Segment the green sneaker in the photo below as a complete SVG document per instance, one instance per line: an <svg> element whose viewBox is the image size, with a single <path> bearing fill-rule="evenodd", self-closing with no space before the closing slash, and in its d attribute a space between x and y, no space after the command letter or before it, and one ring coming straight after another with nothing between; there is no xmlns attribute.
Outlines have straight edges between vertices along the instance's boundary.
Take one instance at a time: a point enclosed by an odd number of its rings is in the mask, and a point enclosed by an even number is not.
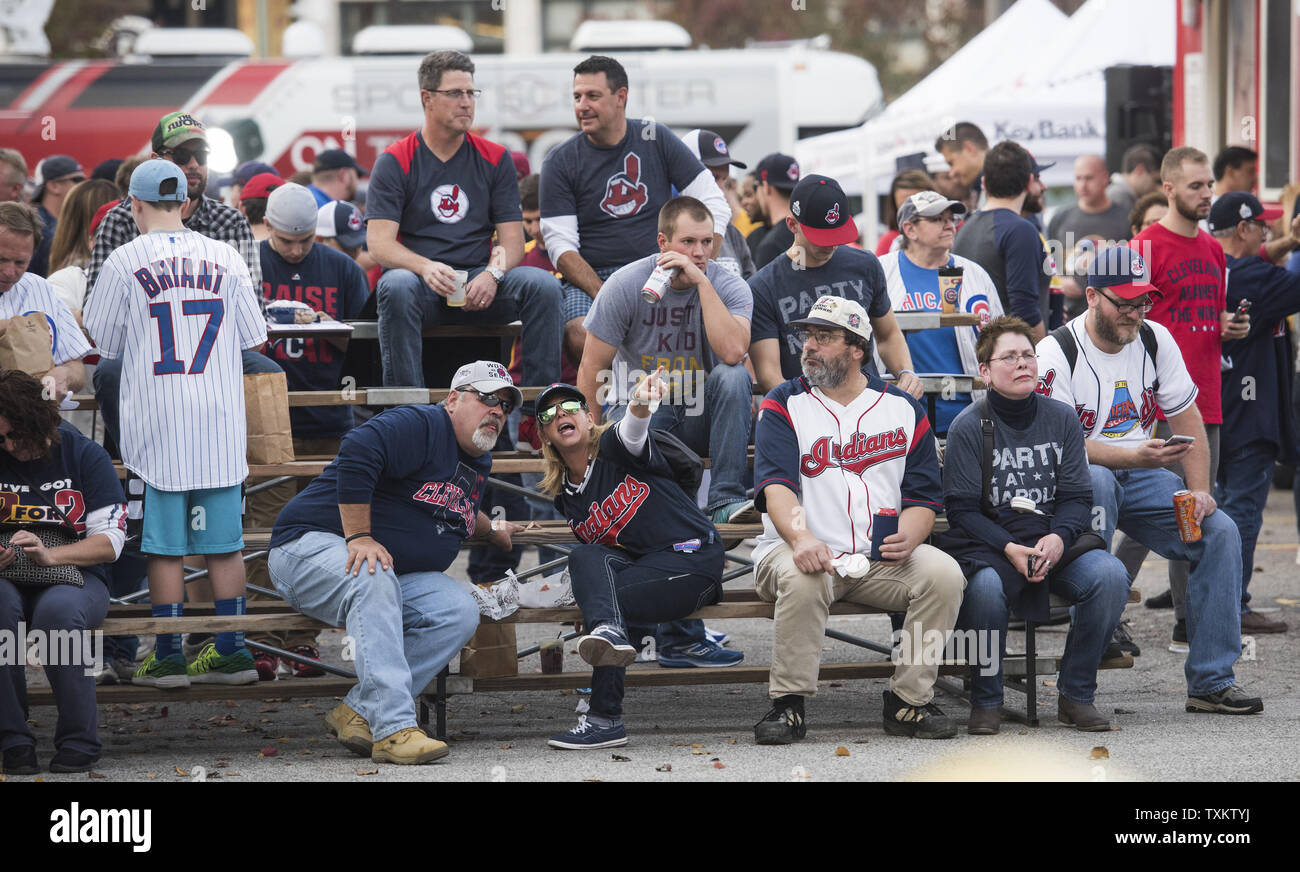
<svg viewBox="0 0 1300 872"><path fill-rule="evenodd" d="M209 643L187 668L188 678L194 683L208 683L232 685L239 685L255 683L259 680L253 657L247 648L241 647L229 655L222 655L217 652L214 643Z"/></svg>
<svg viewBox="0 0 1300 872"><path fill-rule="evenodd" d="M169 689L186 688L190 686L191 680L188 673L184 657L178 653L159 659L155 652L151 652L136 671L131 679L133 685L157 687Z"/></svg>

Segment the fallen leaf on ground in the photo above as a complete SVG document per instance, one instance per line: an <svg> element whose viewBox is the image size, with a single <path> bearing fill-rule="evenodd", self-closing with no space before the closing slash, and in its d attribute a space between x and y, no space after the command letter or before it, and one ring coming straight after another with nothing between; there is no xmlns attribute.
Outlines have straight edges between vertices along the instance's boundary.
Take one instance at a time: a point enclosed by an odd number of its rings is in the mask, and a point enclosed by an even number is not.
<svg viewBox="0 0 1300 872"><path fill-rule="evenodd" d="M515 713L521 712L526 708L525 704L519 704L511 707L511 711Z"/></svg>
<svg viewBox="0 0 1300 872"><path fill-rule="evenodd" d="M92 779L103 779L107 777L103 774L93 770L88 771L88 777Z"/></svg>
<svg viewBox="0 0 1300 872"><path fill-rule="evenodd" d="M178 766L174 767L176 775L184 777L187 777L191 774L187 771L182 769Z"/></svg>
<svg viewBox="0 0 1300 872"><path fill-rule="evenodd" d="M598 783L602 781L602 779L594 777L588 777L583 779L584 782L591 782Z"/></svg>
<svg viewBox="0 0 1300 872"><path fill-rule="evenodd" d="M224 774L228 777L242 777L240 772L229 771Z"/></svg>
<svg viewBox="0 0 1300 872"><path fill-rule="evenodd" d="M1115 714L1134 714L1135 711L1117 707L1113 710Z"/></svg>
<svg viewBox="0 0 1300 872"><path fill-rule="evenodd" d="M355 770L355 774L359 776L367 776L376 774L380 771L377 769L373 769L369 770Z"/></svg>
<svg viewBox="0 0 1300 872"><path fill-rule="evenodd" d="M630 762L631 758L617 754L612 754L611 759L615 762Z"/></svg>
<svg viewBox="0 0 1300 872"><path fill-rule="evenodd" d="M226 706L232 708L236 708L240 706L239 702L232 700L226 700L225 703Z"/></svg>
<svg viewBox="0 0 1300 872"><path fill-rule="evenodd" d="M850 756L850 752L848 748L844 746L838 746L835 750L835 756L844 757Z"/></svg>
<svg viewBox="0 0 1300 872"><path fill-rule="evenodd" d="M157 773L145 773L145 778L152 780L157 778Z"/></svg>
<svg viewBox="0 0 1300 872"><path fill-rule="evenodd" d="M737 744L737 739L733 738L728 741L728 744L733 745Z"/></svg>
<svg viewBox="0 0 1300 872"><path fill-rule="evenodd" d="M1097 746L1091 749L1089 757L1091 759L1109 759L1108 749L1104 746Z"/></svg>
<svg viewBox="0 0 1300 872"><path fill-rule="evenodd" d="M1050 687L1056 687L1056 680L1047 679L1042 682L1043 686Z"/></svg>
<svg viewBox="0 0 1300 872"><path fill-rule="evenodd" d="M512 748L512 744L504 744L500 746L501 751L502 750L508 750Z"/></svg>
<svg viewBox="0 0 1300 872"><path fill-rule="evenodd" d="M694 755L703 755L706 753L704 750L698 749L693 749L691 753Z"/></svg>
<svg viewBox="0 0 1300 872"><path fill-rule="evenodd" d="M726 768L724 763L718 761L713 762L713 768L718 769L722 769Z"/></svg>
<svg viewBox="0 0 1300 872"><path fill-rule="evenodd" d="M702 744L698 743L692 743L691 746L693 748L701 748L705 747Z"/></svg>
<svg viewBox="0 0 1300 872"><path fill-rule="evenodd" d="M286 744L289 742L289 738L279 738L278 741L279 743Z"/></svg>
<svg viewBox="0 0 1300 872"><path fill-rule="evenodd" d="M869 739L864 738L862 739L853 740L853 744L869 744Z"/></svg>
<svg viewBox="0 0 1300 872"><path fill-rule="evenodd" d="M671 764L666 763L655 767L655 771L660 772L671 772L672 768Z"/></svg>
<svg viewBox="0 0 1300 872"><path fill-rule="evenodd" d="M277 755L277 749L271 745L263 747L257 756L260 757L273 757Z"/></svg>

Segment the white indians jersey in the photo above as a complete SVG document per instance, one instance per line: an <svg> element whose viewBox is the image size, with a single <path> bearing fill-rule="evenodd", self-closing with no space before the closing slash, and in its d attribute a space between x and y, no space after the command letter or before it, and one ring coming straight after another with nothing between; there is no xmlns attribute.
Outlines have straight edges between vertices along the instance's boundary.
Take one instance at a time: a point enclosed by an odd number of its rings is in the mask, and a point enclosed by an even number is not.
<svg viewBox="0 0 1300 872"><path fill-rule="evenodd" d="M51 334L52 358L55 366L83 358L91 349L73 315L47 280L33 273L25 273L14 286L0 296L0 320L33 313L45 314Z"/></svg>
<svg viewBox="0 0 1300 872"><path fill-rule="evenodd" d="M1156 338L1156 357L1153 361L1139 335L1116 354L1103 353L1094 345L1086 330L1084 313L1066 324L1079 348L1073 371L1059 343L1050 334L1037 344L1039 378L1038 393L1071 406L1079 417L1086 438L1132 448L1149 439L1156 420L1157 408L1167 417L1179 414L1194 403L1198 392L1175 341L1166 327L1153 321L1145 321Z"/></svg>
<svg viewBox="0 0 1300 872"><path fill-rule="evenodd" d="M120 402L121 448L124 464L158 491L180 491L227 487L241 483L247 477L246 428L241 349L257 347L266 341L266 325L255 299L247 266L235 248L188 230L148 232L114 250L103 266L82 318L103 357L123 359Z"/></svg>
<svg viewBox="0 0 1300 872"><path fill-rule="evenodd" d="M900 513L905 507L920 506L936 512L943 511L943 493L933 434L924 410L914 399L869 373L867 388L847 406L838 405L799 376L776 387L763 399L756 428L755 487L757 508L766 511L765 487L782 484L799 495L806 528L838 556L851 553L870 554L873 514L886 507ZM764 532L752 556L756 562L782 540L770 518L764 513Z"/></svg>

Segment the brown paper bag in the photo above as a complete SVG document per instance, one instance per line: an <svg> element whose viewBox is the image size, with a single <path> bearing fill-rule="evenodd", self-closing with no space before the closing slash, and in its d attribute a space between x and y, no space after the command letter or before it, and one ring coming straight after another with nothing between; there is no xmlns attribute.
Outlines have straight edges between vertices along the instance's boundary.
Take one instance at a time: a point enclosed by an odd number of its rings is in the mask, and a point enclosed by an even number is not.
<svg viewBox="0 0 1300 872"><path fill-rule="evenodd" d="M51 349L51 335L49 325L45 315L38 311L27 315L17 316L0 322L4 328L0 335L0 368L7 370L16 369L35 376L43 375L54 366Z"/></svg>
<svg viewBox="0 0 1300 872"><path fill-rule="evenodd" d="M483 623L478 629L467 645L462 649L460 663L460 675L477 678L490 678L514 676L518 674L517 644L514 623Z"/></svg>
<svg viewBox="0 0 1300 872"><path fill-rule="evenodd" d="M267 464L289 462L295 460L289 414L286 375L282 373L260 373L244 375L247 429L247 461L251 464Z"/></svg>

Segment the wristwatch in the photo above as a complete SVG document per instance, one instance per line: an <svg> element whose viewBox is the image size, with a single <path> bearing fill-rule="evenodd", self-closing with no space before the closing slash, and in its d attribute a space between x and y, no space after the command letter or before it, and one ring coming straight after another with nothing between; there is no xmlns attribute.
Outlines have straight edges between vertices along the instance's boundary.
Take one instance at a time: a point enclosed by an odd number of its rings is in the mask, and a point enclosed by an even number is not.
<svg viewBox="0 0 1300 872"><path fill-rule="evenodd" d="M504 271L494 266L488 266L485 270L486 273L492 276L498 285L502 282L504 275Z"/></svg>

